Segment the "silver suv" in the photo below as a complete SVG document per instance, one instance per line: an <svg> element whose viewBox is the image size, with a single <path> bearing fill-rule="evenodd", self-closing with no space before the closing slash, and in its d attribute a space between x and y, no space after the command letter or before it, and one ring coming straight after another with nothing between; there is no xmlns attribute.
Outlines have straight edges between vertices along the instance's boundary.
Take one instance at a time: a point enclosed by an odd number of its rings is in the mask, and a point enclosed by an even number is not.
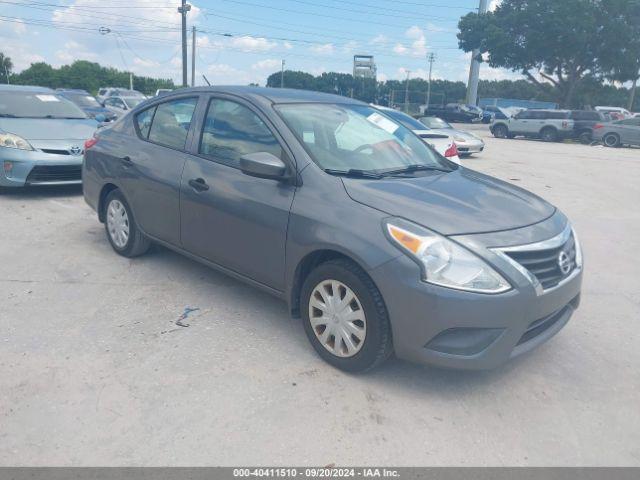
<svg viewBox="0 0 640 480"><path fill-rule="evenodd" d="M525 110L512 117L506 119L494 120L490 127L492 134L498 138L513 138L516 136L522 136L534 138L539 138L544 141L551 142L570 137L573 135L574 125L574 121L570 118L572 113L568 110Z"/></svg>

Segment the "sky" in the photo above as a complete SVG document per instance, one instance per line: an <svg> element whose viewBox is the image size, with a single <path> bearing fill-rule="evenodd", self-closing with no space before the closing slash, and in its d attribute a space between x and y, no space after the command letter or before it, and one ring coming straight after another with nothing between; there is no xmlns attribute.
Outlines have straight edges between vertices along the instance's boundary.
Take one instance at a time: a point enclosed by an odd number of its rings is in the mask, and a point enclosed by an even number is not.
<svg viewBox="0 0 640 480"><path fill-rule="evenodd" d="M459 17L478 8L478 0L247 0L193 0L187 18L190 46L192 25L196 27L196 85L204 84L203 75L213 84L265 84L268 75L279 70L283 59L287 70L300 70L317 75L327 71L352 73L353 54L369 54L375 57L379 80L405 79L408 71L411 78L428 78L427 54L434 52L433 78L467 82L470 56L458 49L456 36ZM141 75L173 79L178 85L181 81L181 57L179 0L0 0L0 51L11 57L17 73L37 61L44 61L57 67L78 60L88 60ZM481 79L511 79L520 77L512 72L481 65ZM490 0L491 9L501 0Z"/></svg>

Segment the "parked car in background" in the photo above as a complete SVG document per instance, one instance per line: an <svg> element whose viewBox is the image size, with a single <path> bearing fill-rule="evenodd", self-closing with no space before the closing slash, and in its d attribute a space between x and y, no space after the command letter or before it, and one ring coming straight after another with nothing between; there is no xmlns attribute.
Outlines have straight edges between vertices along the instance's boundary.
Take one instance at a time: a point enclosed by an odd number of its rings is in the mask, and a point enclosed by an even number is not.
<svg viewBox="0 0 640 480"><path fill-rule="evenodd" d="M113 87L106 87L104 88L100 88L98 92L97 98L100 103L104 103L104 102L108 97L115 96L138 97L147 98L144 94L136 90L132 90L128 89Z"/></svg>
<svg viewBox="0 0 640 480"><path fill-rule="evenodd" d="M574 122L574 130L573 137L579 140L582 144L587 144L592 141L593 127L597 124L609 121L603 112L599 112L594 110L572 110L570 117Z"/></svg>
<svg viewBox="0 0 640 480"><path fill-rule="evenodd" d="M470 132L462 130L456 129L451 125L445 121L437 117L420 117L419 122L425 126L429 132L444 134L452 137L456 145L460 157L467 157L474 153L479 153L484 150L485 144L482 139Z"/></svg>
<svg viewBox="0 0 640 480"><path fill-rule="evenodd" d="M2 167L0 174L0 187L21 187L27 185L55 185L80 183L83 147L84 141L92 136L99 123L90 118L76 105L52 89L38 87L11 85L0 85L0 160Z"/></svg>
<svg viewBox="0 0 640 480"><path fill-rule="evenodd" d="M56 92L61 96L71 101L84 111L90 118L94 118L100 123L110 122L116 119L116 115L112 112L103 106L90 94L87 91L78 89L57 89Z"/></svg>
<svg viewBox="0 0 640 480"><path fill-rule="evenodd" d="M450 122L459 123L467 123L478 122L482 120L482 114L478 112L477 107L471 108L464 104L459 104L451 103L444 106L434 106L432 105L424 109L422 113L423 116L434 116Z"/></svg>
<svg viewBox="0 0 640 480"><path fill-rule="evenodd" d="M438 132L434 132L428 129L422 124L412 117L405 113L391 108L375 105L371 105L383 113L410 130L424 141L431 146L439 153L446 158L457 163L460 163L458 148L452 136L448 133Z"/></svg>
<svg viewBox="0 0 640 480"><path fill-rule="evenodd" d="M155 93L155 96L159 96L164 94L169 93L173 91L172 89L157 89Z"/></svg>
<svg viewBox="0 0 640 480"><path fill-rule="evenodd" d="M122 115L147 99L145 97L135 96L109 96L103 103L104 107L118 117L122 116Z"/></svg>
<svg viewBox="0 0 640 480"><path fill-rule="evenodd" d="M607 113L611 116L612 120L620 120L632 117L632 114L626 109L621 107L603 106L595 106L595 110L600 112Z"/></svg>
<svg viewBox="0 0 640 480"><path fill-rule="evenodd" d="M640 146L640 117L633 117L622 120L606 123L601 123L594 126L593 131L593 139L600 142L609 147L616 147L624 145L629 145Z"/></svg>
<svg viewBox="0 0 640 480"><path fill-rule="evenodd" d="M512 115L508 111L500 107L491 105L483 107L483 112L482 121L487 124L496 119L500 120L501 119L503 120L508 118Z"/></svg>
<svg viewBox="0 0 640 480"><path fill-rule="evenodd" d="M129 258L145 253L154 241L285 300L292 315L301 318L306 335L317 354L334 367L353 372L366 371L383 363L393 352L402 359L454 368L483 369L495 367L544 343L563 328L579 305L583 267L580 245L570 222L556 207L521 188L445 160L402 125L371 106L346 97L292 89L248 87L205 87L185 89L152 99L127 115L113 127L102 129L87 144L83 173L84 197L105 225L105 235L116 253Z"/></svg>
<svg viewBox="0 0 640 480"><path fill-rule="evenodd" d="M573 137L574 131L574 121L570 118L572 113L568 110L524 110L512 117L502 120L496 120L491 124L490 129L493 135L498 138L513 138L516 136L521 136L533 138L538 138L548 142L556 141L560 139Z"/></svg>

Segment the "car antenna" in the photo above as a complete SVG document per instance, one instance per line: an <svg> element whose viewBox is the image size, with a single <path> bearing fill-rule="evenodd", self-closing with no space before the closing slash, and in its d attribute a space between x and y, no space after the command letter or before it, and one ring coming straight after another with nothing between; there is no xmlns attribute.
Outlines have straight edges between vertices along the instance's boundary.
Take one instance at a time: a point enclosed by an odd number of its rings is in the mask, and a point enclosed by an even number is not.
<svg viewBox="0 0 640 480"><path fill-rule="evenodd" d="M204 74L202 74L202 76L209 87L210 86L212 85L210 83Z"/></svg>

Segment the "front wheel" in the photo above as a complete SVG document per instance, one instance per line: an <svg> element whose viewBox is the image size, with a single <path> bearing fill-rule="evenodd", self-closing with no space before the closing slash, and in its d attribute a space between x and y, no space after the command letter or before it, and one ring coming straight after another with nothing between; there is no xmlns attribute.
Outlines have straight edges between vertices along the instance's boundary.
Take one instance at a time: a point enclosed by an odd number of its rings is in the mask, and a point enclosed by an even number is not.
<svg viewBox="0 0 640 480"><path fill-rule="evenodd" d="M546 128L541 131L540 136L543 141L548 142L553 142L557 140L558 136L558 135L557 131L553 128Z"/></svg>
<svg viewBox="0 0 640 480"><path fill-rule="evenodd" d="M509 133L507 127L503 125L498 125L494 127L493 132L494 137L503 139L509 137Z"/></svg>
<svg viewBox="0 0 640 480"><path fill-rule="evenodd" d="M587 145L591 143L592 141L592 136L591 132L587 131L584 131L579 134L578 138L581 143Z"/></svg>
<svg viewBox="0 0 640 480"><path fill-rule="evenodd" d="M109 193L105 201L105 228L108 239L113 249L119 254L126 257L134 257L146 253L150 246L150 242L142 233L139 229L134 219L133 214L126 200L120 191L116 189Z"/></svg>
<svg viewBox="0 0 640 480"><path fill-rule="evenodd" d="M335 367L348 372L363 372L374 368L386 360L392 352L391 332L389 318L381 293L368 275L354 263L344 259L338 259L323 263L310 273L302 287L301 310L305 331L309 340L316 351L324 360Z"/></svg>
<svg viewBox="0 0 640 480"><path fill-rule="evenodd" d="M605 135L603 139L603 143L608 147L610 147L614 148L620 146L620 138L617 134L613 133L610 133Z"/></svg>

